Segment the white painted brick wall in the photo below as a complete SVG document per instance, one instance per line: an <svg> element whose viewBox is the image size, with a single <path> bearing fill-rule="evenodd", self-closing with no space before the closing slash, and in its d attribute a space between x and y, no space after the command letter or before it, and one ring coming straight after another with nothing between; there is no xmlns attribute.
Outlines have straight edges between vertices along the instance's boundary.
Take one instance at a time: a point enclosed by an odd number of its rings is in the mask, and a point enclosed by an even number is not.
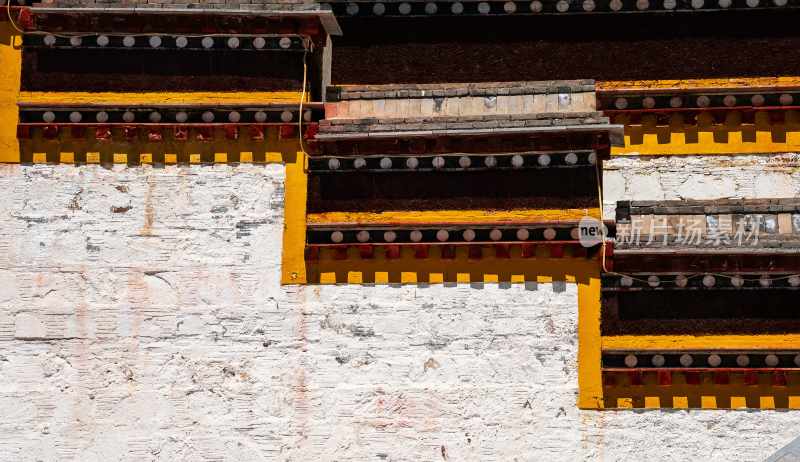
<svg viewBox="0 0 800 462"><path fill-rule="evenodd" d="M524 287L434 287L279 286L284 173L281 166L153 168L42 166L1 166L0 175L0 303L0 460L27 461L191 460L364 461L716 460L759 460L800 434L800 413L707 411L585 412L576 410L576 287L561 283Z"/></svg>

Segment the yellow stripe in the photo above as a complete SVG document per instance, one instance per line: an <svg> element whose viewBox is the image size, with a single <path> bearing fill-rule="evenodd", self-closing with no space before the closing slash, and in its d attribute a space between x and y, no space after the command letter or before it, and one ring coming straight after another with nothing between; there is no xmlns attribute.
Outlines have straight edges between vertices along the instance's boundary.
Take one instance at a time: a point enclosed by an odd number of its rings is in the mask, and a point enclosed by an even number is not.
<svg viewBox="0 0 800 462"><path fill-rule="evenodd" d="M665 80L609 81L597 82L596 87L597 92L651 92L698 90L723 91L729 89L757 90L762 89L774 91L781 89L795 89L800 87L800 77L794 76L786 76L784 77L759 77L729 78L697 79Z"/></svg>
<svg viewBox="0 0 800 462"><path fill-rule="evenodd" d="M20 84L21 60L21 37L12 32L9 22L2 22L0 26L0 71L0 121L0 162L20 162L19 146L16 136L18 117L18 110L15 104Z"/></svg>
<svg viewBox="0 0 800 462"><path fill-rule="evenodd" d="M308 213L307 218L308 225L344 225L389 224L407 225L432 223L439 224L465 224L520 223L576 222L587 216L599 219L600 213L598 208L582 209L540 210L535 209L519 210L448 210L424 211L349 212Z"/></svg>
<svg viewBox="0 0 800 462"><path fill-rule="evenodd" d="M686 335L662 336L605 336L601 338L602 350L628 350L633 351L656 350L773 350L800 349L800 334L788 334L786 335L719 335L697 336Z"/></svg>
<svg viewBox="0 0 800 462"><path fill-rule="evenodd" d="M24 91L19 93L18 103L38 105L82 104L91 105L188 105L197 104L220 105L262 105L271 103L282 104L299 104L302 93L293 91L275 92L143 92L139 93L129 92L32 92Z"/></svg>

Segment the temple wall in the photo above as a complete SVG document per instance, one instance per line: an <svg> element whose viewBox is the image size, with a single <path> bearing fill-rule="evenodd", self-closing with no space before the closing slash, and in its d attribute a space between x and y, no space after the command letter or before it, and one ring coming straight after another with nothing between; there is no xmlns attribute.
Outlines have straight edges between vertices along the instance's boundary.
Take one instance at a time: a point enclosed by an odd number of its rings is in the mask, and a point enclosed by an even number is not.
<svg viewBox="0 0 800 462"><path fill-rule="evenodd" d="M578 411L577 406L577 288L572 284L417 286L279 286L285 169L281 166L116 167L52 165L2 165L0 173L0 299L0 460L287 460L480 461L546 460L760 460L798 436L800 417L795 411ZM614 159L606 176L606 203L635 194L636 199L744 195L752 197L797 195L800 185L796 156L745 157L728 158Z"/></svg>

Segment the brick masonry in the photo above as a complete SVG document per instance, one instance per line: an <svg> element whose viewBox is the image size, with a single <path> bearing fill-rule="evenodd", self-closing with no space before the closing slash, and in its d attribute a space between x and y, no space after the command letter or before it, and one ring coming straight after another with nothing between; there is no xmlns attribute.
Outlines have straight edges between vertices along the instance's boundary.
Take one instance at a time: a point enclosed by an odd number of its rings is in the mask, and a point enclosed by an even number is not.
<svg viewBox="0 0 800 462"><path fill-rule="evenodd" d="M792 412L663 411L584 412L576 409L576 287L562 283L519 286L386 287L279 285L284 171L279 165L150 168L0 165L0 188L7 193L0 205L0 442L0 460L167 460L396 461L649 460L761 460L798 436L800 414ZM732 178L727 166L707 167L720 160L678 159L689 166L673 169L671 160L615 159L607 184L617 175L617 197L627 196L640 183L650 180L662 195L673 197L687 182L698 194L715 195L713 187L730 182L737 193L772 193L779 183L798 189L797 175L788 169L764 169L784 156L737 159L754 165ZM653 190L642 188L637 199L653 195Z"/></svg>

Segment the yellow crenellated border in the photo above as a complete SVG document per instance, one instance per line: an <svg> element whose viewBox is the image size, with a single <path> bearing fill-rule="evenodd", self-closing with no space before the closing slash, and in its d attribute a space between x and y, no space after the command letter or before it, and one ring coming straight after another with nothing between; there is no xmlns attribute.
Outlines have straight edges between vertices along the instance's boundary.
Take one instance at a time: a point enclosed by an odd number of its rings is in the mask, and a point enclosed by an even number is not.
<svg viewBox="0 0 800 462"><path fill-rule="evenodd" d="M787 111L785 122L772 122L767 112L757 113L754 124L743 124L737 121L734 113L722 124L715 124L709 114L698 115L698 123L693 125L684 124L679 116L673 117L669 125L657 125L656 116L651 114L642 116L641 123L633 124L627 122L624 116L614 120L625 125L625 147L612 147L612 155L692 155L715 154L765 154L787 152L798 152L800 148L800 117L796 111Z"/></svg>
<svg viewBox="0 0 800 462"><path fill-rule="evenodd" d="M800 76L782 76L778 77L750 77L728 78L691 79L616 81L601 81L596 83L596 92L601 93L634 93L674 91L705 91L734 90L759 91L763 89L775 90L800 88Z"/></svg>

